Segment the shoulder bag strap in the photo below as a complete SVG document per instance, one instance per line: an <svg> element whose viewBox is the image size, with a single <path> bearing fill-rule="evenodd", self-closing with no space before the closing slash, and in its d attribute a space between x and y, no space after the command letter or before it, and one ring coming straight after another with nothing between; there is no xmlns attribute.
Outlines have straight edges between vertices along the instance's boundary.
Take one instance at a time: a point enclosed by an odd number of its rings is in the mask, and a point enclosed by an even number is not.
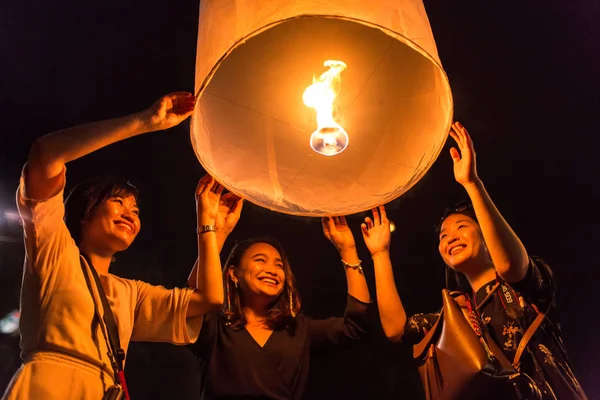
<svg viewBox="0 0 600 400"><path fill-rule="evenodd" d="M548 310L547 309L544 313L539 313L533 322L524 334L518 346L513 363L514 368L519 372L520 364L520 360L529 342L543 321L547 314Z"/></svg>
<svg viewBox="0 0 600 400"><path fill-rule="evenodd" d="M545 270L550 280L551 286L552 298L543 312L539 312L533 323L528 328L524 334L518 346L513 363L513 365L517 371L519 371L521 358L529 342L546 317L553 305L554 305L556 292L556 283L554 279L553 273L549 266L542 260L536 257L531 257L530 262L534 263L539 268Z"/></svg>
<svg viewBox="0 0 600 400"><path fill-rule="evenodd" d="M123 377L121 373L123 370L123 364L125 353L121 347L119 337L117 325L114 315L110 306L97 272L88 257L82 254L89 266L89 269L95 281L96 287L103 306L104 314L102 318L95 301L94 302L96 315L100 322L104 321L104 325L108 334L108 340L111 350L109 353L109 357L113 363L113 368L115 372L115 378L118 383L122 383ZM80 262L88 288L94 300L92 287L85 265L80 258ZM106 335L106 332L102 332Z"/></svg>
<svg viewBox="0 0 600 400"><path fill-rule="evenodd" d="M543 313L539 313L536 318L526 331L523 336L518 346L516 351L514 360L512 364L514 368L518 371L520 366L520 361L524 351L526 348L529 342L543 321L547 314L549 310L550 306ZM495 293L500 288L501 284L500 282L497 282L488 294L481 303L477 305L477 311L479 312L487 303Z"/></svg>
<svg viewBox="0 0 600 400"><path fill-rule="evenodd" d="M496 281L496 283L492 288L488 294L486 296L481 302L482 303L477 304L476 311L479 313L482 308L486 305L500 287L500 283Z"/></svg>

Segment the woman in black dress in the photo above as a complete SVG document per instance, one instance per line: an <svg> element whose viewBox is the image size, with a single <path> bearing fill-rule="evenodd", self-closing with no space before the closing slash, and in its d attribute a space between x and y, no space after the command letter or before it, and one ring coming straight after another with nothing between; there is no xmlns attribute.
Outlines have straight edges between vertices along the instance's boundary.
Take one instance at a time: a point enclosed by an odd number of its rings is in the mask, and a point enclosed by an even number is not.
<svg viewBox="0 0 600 400"><path fill-rule="evenodd" d="M523 334L538 314L554 304L554 285L552 272L542 260L529 256L524 246L496 208L477 174L474 148L469 134L461 124L456 122L449 133L459 146L450 150L454 166L455 180L464 187L471 201L447 210L437 228L439 236L439 252L447 267L447 284L451 290L460 290L466 293L473 309L484 300L496 283L500 284L499 288L479 313L483 323L508 359L512 361ZM522 359L521 370L535 380L545 399L582 399L586 398L570 367L558 328L547 317L531 341ZM420 341L437 320L439 313L419 314L407 318L393 281L391 265L381 264L382 268L375 267L378 306L384 331L387 337L394 342L403 341L413 344Z"/></svg>
<svg viewBox="0 0 600 400"><path fill-rule="evenodd" d="M268 238L247 240L240 243L233 249L223 269L220 268L219 253L226 238L238 221L243 201L231 193L221 196L222 187L209 176L200 181L197 191L198 238L199 253L197 265L190 276L188 284L202 294L219 290L224 300L222 312L205 314L199 338L190 348L200 358L203 368L203 399L301 399L307 382L311 350L343 346L366 336L369 330L368 315L370 297L353 237L344 217L323 218L323 229L326 236L338 249L346 274L348 286L348 299L344 317L315 320L299 314L300 300L291 268L284 251L276 241ZM368 243L372 254L388 248L389 236L373 234Z"/></svg>

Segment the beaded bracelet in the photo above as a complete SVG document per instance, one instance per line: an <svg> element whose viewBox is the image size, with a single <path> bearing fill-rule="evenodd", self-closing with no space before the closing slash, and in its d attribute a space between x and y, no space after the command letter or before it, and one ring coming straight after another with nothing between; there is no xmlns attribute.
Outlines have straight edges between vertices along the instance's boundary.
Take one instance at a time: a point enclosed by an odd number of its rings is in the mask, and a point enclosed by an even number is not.
<svg viewBox="0 0 600 400"><path fill-rule="evenodd" d="M341 261L345 268L348 268L356 270L361 274L365 274L363 272L362 265L362 261L360 260L355 264L350 264L346 262L342 259Z"/></svg>

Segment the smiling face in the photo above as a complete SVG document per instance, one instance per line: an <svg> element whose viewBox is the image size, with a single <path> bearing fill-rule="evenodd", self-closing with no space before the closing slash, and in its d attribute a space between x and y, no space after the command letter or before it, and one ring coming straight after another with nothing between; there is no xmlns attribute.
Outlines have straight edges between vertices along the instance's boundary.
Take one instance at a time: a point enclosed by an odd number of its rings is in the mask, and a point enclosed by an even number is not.
<svg viewBox="0 0 600 400"><path fill-rule="evenodd" d="M139 210L136 199L133 195L112 195L105 201L95 208L91 216L82 222L82 240L96 248L100 248L107 252L115 253L127 249L131 244L139 232L141 227L139 215Z"/></svg>
<svg viewBox="0 0 600 400"><path fill-rule="evenodd" d="M267 243L259 242L251 245L244 253L241 258L238 266L232 266L229 270L230 276L233 281L237 281L243 298L249 303L253 303L256 298L263 298L269 302L275 300L283 291L285 284L284 262L280 254L275 247Z"/></svg>
<svg viewBox="0 0 600 400"><path fill-rule="evenodd" d="M483 268L487 266L489 257L485 243L478 223L470 217L463 214L452 214L445 219L442 224L439 236L439 251L446 265L458 272L467 272L477 268Z"/></svg>

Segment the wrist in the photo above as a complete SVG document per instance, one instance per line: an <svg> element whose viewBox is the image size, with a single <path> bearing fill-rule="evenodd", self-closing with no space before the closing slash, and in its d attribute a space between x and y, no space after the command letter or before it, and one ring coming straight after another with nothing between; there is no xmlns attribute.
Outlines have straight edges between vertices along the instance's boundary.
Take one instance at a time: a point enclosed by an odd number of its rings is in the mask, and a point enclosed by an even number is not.
<svg viewBox="0 0 600 400"><path fill-rule="evenodd" d="M338 250L341 258L345 261L351 263L355 263L358 259L358 254L357 250L355 246L351 246L349 247L339 248Z"/></svg>
<svg viewBox="0 0 600 400"><path fill-rule="evenodd" d="M197 226L199 227L205 225L210 225L215 226L216 224L216 218L208 216L203 215L199 215L197 218ZM216 226L215 229L216 231Z"/></svg>
<svg viewBox="0 0 600 400"><path fill-rule="evenodd" d="M481 190L483 187L483 183L478 177L468 182L462 184L462 185L467 192Z"/></svg>
<svg viewBox="0 0 600 400"><path fill-rule="evenodd" d="M202 235L202 234L211 233L215 233L216 235L216 230L214 225L206 224L202 224L204 225L198 225L197 229L197 234Z"/></svg>
<svg viewBox="0 0 600 400"><path fill-rule="evenodd" d="M343 265L347 272L350 270L354 270L364 276L364 272L362 268L362 262L359 258L355 263L350 263L342 259L341 261Z"/></svg>
<svg viewBox="0 0 600 400"><path fill-rule="evenodd" d="M231 232L226 231L220 228L215 228L216 230L217 235L224 238L228 237Z"/></svg>
<svg viewBox="0 0 600 400"><path fill-rule="evenodd" d="M152 126L151 119L151 115L149 110L144 110L137 113L132 116L136 122L139 128L139 134L144 133L151 132L157 130Z"/></svg>
<svg viewBox="0 0 600 400"><path fill-rule="evenodd" d="M384 249L371 253L371 257L374 261L379 258L389 258L390 256L389 249Z"/></svg>
<svg viewBox="0 0 600 400"><path fill-rule="evenodd" d="M356 245L346 245L344 246L336 246L336 247L340 253L348 251L356 251Z"/></svg>
<svg viewBox="0 0 600 400"><path fill-rule="evenodd" d="M216 230L217 240L218 238L219 242L224 243L229 235L229 232L225 232L221 230L217 229Z"/></svg>

